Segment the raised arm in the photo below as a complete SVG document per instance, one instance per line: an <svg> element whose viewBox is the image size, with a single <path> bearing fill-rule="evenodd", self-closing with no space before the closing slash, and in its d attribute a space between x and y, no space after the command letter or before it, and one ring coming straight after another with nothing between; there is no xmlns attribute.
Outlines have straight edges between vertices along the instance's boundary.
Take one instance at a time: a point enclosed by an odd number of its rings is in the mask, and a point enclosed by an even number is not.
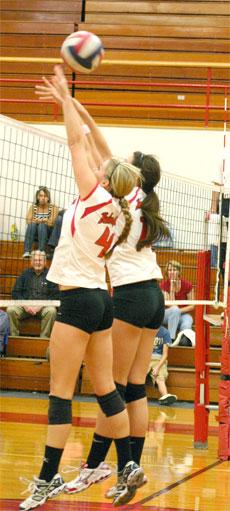
<svg viewBox="0 0 230 511"><path fill-rule="evenodd" d="M92 158L99 163L104 160L109 159L112 155L111 151L102 133L93 119L85 107L76 99L72 98L73 103L76 109L82 120L83 124L87 125L89 129L89 133L87 135L88 147L87 151L91 150L91 154ZM42 99L49 100L53 99L57 103L62 106L62 98L60 94L54 86L52 82L45 77L42 77L44 85L36 85L35 89L35 93Z"/></svg>
<svg viewBox="0 0 230 511"><path fill-rule="evenodd" d="M112 155L111 151L107 143L105 138L92 117L91 116L87 110L77 99L73 98L73 100L74 104L84 123L87 124L90 130L91 134L91 144L95 144L96 148L102 159L103 160L109 159Z"/></svg>
<svg viewBox="0 0 230 511"><path fill-rule="evenodd" d="M81 197L83 198L87 196L97 184L97 180L92 169L89 165L87 155L85 143L85 135L83 131L81 118L76 108L75 108L69 91L67 82L61 66L55 66L54 70L55 74L52 80L52 84L57 94L62 99L62 106L67 135L68 143L71 153L74 173Z"/></svg>

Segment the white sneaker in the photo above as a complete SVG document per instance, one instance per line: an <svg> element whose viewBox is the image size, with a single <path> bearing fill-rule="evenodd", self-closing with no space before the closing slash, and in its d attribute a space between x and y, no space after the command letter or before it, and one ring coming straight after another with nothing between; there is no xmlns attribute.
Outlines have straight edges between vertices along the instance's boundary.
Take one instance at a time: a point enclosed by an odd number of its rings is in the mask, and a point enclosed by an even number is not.
<svg viewBox="0 0 230 511"><path fill-rule="evenodd" d="M58 494L62 492L66 485L60 475L57 473L49 483L44 480L39 479L35 476L33 481L30 483L28 489L32 494L25 500L19 505L19 509L23 511L28 511L44 504L48 499L58 495Z"/></svg>
<svg viewBox="0 0 230 511"><path fill-rule="evenodd" d="M121 474L119 474L120 481L116 487L116 491L113 502L114 507L123 505L127 503L135 496L137 488L138 488L142 485L144 478L144 471L139 465L132 461L129 461L125 466Z"/></svg>
<svg viewBox="0 0 230 511"><path fill-rule="evenodd" d="M86 489L91 485L107 478L113 473L111 469L106 463L102 462L96 468L92 469L88 468L86 464L82 466L80 470L80 474L78 477L66 484L65 493L70 494L80 492Z"/></svg>
<svg viewBox="0 0 230 511"><path fill-rule="evenodd" d="M165 394L167 395L162 396L158 401L160 405L162 405L167 406L172 404L176 402L177 400L177 396L175 395L169 394Z"/></svg>
<svg viewBox="0 0 230 511"><path fill-rule="evenodd" d="M117 485L115 485L109 489L105 494L105 497L109 499L113 499L115 497L117 490ZM148 480L145 474L143 478L143 479L137 486L137 488L139 488L146 484L148 481ZM118 480L117 484L119 484L121 481L121 476L118 476Z"/></svg>
<svg viewBox="0 0 230 511"><path fill-rule="evenodd" d="M31 255L30 252L25 252L22 257L23 258L30 258Z"/></svg>

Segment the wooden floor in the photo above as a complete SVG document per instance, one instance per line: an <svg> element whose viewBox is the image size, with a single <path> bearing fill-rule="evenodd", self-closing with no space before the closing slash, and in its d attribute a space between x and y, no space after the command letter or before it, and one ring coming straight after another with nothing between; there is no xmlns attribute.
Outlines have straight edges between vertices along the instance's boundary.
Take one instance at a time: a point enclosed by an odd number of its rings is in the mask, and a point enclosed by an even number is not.
<svg viewBox="0 0 230 511"><path fill-rule="evenodd" d="M180 511L230 511L229 489L230 485L230 471L229 462L220 462L217 457L218 439L218 429L214 411L210 412L208 450L194 450L193 445L193 410L185 406L163 407L149 403L149 427L142 460L149 483L139 490L131 503L122 507L122 511ZM41 464L46 433L47 409L48 400L46 396L38 394L17 394L3 392L1 396L1 464L0 511L13 511L18 509L18 503L29 495L24 492L28 485L21 478L31 479L34 474L38 474ZM81 397L73 402L73 420L74 426L62 459L61 472L69 465L78 467L81 459L85 459L94 429L97 404L91 399L85 400ZM92 486L84 492L70 496L63 494L43 505L41 509L45 511L108 511L114 509L111 502L104 497L105 491L115 483L115 473L110 479ZM113 446L107 458L115 470L115 452ZM66 481L76 477L77 472L68 472L63 475Z"/></svg>

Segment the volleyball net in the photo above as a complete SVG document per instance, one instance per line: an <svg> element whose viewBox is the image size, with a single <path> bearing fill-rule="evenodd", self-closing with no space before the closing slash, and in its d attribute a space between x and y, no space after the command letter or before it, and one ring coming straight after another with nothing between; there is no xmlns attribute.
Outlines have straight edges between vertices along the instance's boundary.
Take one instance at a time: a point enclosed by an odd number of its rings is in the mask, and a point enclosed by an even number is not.
<svg viewBox="0 0 230 511"><path fill-rule="evenodd" d="M65 209L72 203L77 191L73 175L69 150L65 139L44 132L21 122L15 121L4 116L0 116L1 126L1 152L0 229L0 306L8 305L11 298L11 292L18 275L30 265L30 261L22 259L26 226L26 217L28 209L34 201L36 192L41 186L45 186L49 189L51 196L51 202L57 206L59 210ZM160 200L162 215L168 223L171 234L171 240L161 241L155 244L153 248L157 253L158 263L161 267L163 273L168 262L172 260L181 263L181 276L192 283L194 291L195 301L187 302L196 304L197 288L198 253L209 250L211 254L210 283L210 290L203 298L204 303L216 305L227 305L227 293L229 265L225 264L224 270L220 268L221 251L225 250L226 258L229 262L229 232L227 228L227 219L221 218L219 214L210 214L213 192L221 190L210 185L167 173L163 171L161 180L156 190Z"/></svg>

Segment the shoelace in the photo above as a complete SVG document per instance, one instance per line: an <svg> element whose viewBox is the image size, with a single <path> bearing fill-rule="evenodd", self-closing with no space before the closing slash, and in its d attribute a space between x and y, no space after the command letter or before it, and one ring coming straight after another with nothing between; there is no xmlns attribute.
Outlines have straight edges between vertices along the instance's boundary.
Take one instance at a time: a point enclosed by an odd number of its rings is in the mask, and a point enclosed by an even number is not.
<svg viewBox="0 0 230 511"><path fill-rule="evenodd" d="M84 470L84 469L91 470L93 469L88 469L88 467L83 465L86 465L83 463L81 463L80 466L77 467L72 465L68 465L64 466L61 470L61 473L65 474L67 473L76 472L80 472ZM111 467L112 473L117 473L117 465L111 464L109 465L110 469Z"/></svg>
<svg viewBox="0 0 230 511"><path fill-rule="evenodd" d="M86 465L85 467L81 465L78 467L77 467L70 465L65 466L67 467L63 467L62 472L63 474L68 473L75 472L79 472L79 481L84 481L88 476L89 472L87 472L91 470L92 469L88 469Z"/></svg>
<svg viewBox="0 0 230 511"><path fill-rule="evenodd" d="M66 473L76 472L78 471L79 473L82 468L81 466L78 467L70 465L68 465L64 466L61 470L61 473L65 474Z"/></svg>
<svg viewBox="0 0 230 511"><path fill-rule="evenodd" d="M26 484L27 484L27 488L20 493L22 495L26 494L24 493L29 493L33 494L38 487L35 481L34 480L32 481L25 477L21 476L20 475L19 479L21 483Z"/></svg>

